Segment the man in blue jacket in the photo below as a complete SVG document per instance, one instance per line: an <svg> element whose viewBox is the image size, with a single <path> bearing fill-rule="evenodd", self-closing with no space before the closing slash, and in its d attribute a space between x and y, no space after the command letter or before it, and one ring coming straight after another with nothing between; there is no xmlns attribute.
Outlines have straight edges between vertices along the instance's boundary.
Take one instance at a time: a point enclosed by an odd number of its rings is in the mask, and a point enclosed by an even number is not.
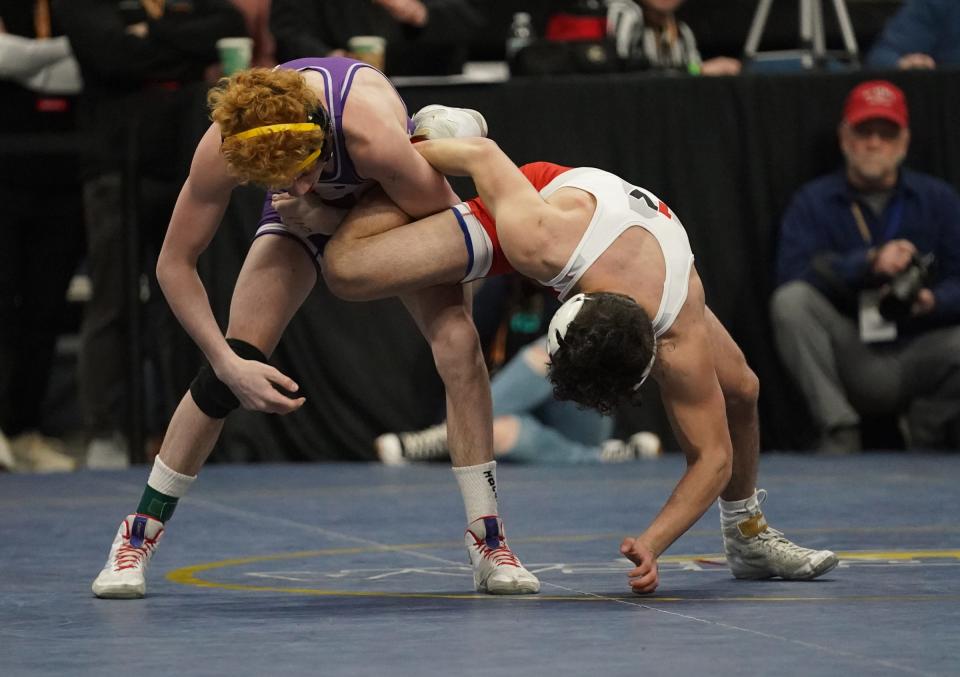
<svg viewBox="0 0 960 677"><path fill-rule="evenodd" d="M794 196L784 216L777 265L777 287L772 300L773 323L779 352L804 394L821 436L821 451L840 453L860 450L860 416L905 414L911 446L923 448L960 448L960 196L954 188L939 179L901 167L910 140L907 105L902 90L888 82L880 80L861 83L848 95L838 137L846 161L843 169L805 184Z"/></svg>
<svg viewBox="0 0 960 677"><path fill-rule="evenodd" d="M955 0L906 0L902 7L887 23L881 35L867 55L867 65L874 68L931 69L941 65L960 65L960 4Z"/></svg>

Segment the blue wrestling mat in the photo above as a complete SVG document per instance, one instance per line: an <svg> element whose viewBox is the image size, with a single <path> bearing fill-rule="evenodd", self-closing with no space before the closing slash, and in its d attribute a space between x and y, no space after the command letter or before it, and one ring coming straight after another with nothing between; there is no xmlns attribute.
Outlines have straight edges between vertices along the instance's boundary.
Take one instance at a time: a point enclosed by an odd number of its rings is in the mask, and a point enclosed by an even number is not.
<svg viewBox="0 0 960 677"><path fill-rule="evenodd" d="M875 454L836 459L772 454L762 458L761 485L770 492L764 509L770 524L803 546L834 549L842 556L839 568L813 582L736 581L722 559L718 515L715 507L661 558L661 587L652 597L631 594L625 577L630 565L617 554L621 538L639 533L663 503L684 468L679 456L625 465L565 468L499 465L500 504L510 545L543 583L539 596L497 597L474 594L462 541L463 509L453 476L445 465L391 467L357 464L208 467L176 512L151 566L146 600L96 600L89 591L121 518L136 506L148 469L49 476L0 475L0 675L453 675L832 675L960 675L960 456Z"/></svg>

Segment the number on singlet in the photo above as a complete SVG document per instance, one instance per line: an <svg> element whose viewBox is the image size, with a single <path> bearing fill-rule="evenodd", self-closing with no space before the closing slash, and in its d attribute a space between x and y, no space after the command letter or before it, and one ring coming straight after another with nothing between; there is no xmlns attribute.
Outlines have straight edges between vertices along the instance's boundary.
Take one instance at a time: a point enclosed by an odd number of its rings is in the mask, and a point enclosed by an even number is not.
<svg viewBox="0 0 960 677"><path fill-rule="evenodd" d="M642 189L631 186L625 186L630 189L628 194L630 198L630 209L647 218L653 218L659 215L663 215L668 218L672 218L672 214L667 205Z"/></svg>

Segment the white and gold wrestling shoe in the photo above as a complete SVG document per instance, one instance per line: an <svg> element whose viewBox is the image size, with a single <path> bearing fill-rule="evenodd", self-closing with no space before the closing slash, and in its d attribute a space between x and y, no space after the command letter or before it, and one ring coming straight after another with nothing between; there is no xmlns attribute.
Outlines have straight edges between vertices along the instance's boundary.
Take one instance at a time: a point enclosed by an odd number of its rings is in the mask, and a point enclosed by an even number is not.
<svg viewBox="0 0 960 677"><path fill-rule="evenodd" d="M728 564L735 578L742 579L757 579L780 578L786 580L808 580L816 578L838 566L838 558L832 551L803 548L788 540L781 531L769 527L759 505L766 497L766 491L761 489L757 493L755 507L747 512L742 519L723 525L723 542Z"/></svg>
<svg viewBox="0 0 960 677"><path fill-rule="evenodd" d="M417 112L412 118L415 128L412 136L428 139L478 137L487 137L488 129L485 119L481 113L472 109L448 107L441 105L428 105Z"/></svg>
<svg viewBox="0 0 960 677"><path fill-rule="evenodd" d="M504 595L537 593L540 589L539 580L525 568L508 546L504 535L502 521L496 516L480 517L470 524L465 534L465 541L473 571L475 589L479 592Z"/></svg>
<svg viewBox="0 0 960 677"><path fill-rule="evenodd" d="M126 517L119 528L104 567L92 585L92 591L98 598L119 599L135 599L144 597L146 588L145 573L148 565L164 532L163 522L142 514L134 514Z"/></svg>

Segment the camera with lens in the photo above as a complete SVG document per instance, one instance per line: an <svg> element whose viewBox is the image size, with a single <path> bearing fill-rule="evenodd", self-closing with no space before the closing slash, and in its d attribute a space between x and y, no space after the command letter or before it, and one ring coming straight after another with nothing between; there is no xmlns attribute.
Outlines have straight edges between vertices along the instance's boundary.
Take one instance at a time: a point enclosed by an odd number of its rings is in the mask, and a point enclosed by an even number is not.
<svg viewBox="0 0 960 677"><path fill-rule="evenodd" d="M902 271L891 279L882 291L878 309L882 317L891 321L901 320L909 316L913 305L922 289L926 286L929 279L934 257L932 253L921 257L914 254L908 266Z"/></svg>

